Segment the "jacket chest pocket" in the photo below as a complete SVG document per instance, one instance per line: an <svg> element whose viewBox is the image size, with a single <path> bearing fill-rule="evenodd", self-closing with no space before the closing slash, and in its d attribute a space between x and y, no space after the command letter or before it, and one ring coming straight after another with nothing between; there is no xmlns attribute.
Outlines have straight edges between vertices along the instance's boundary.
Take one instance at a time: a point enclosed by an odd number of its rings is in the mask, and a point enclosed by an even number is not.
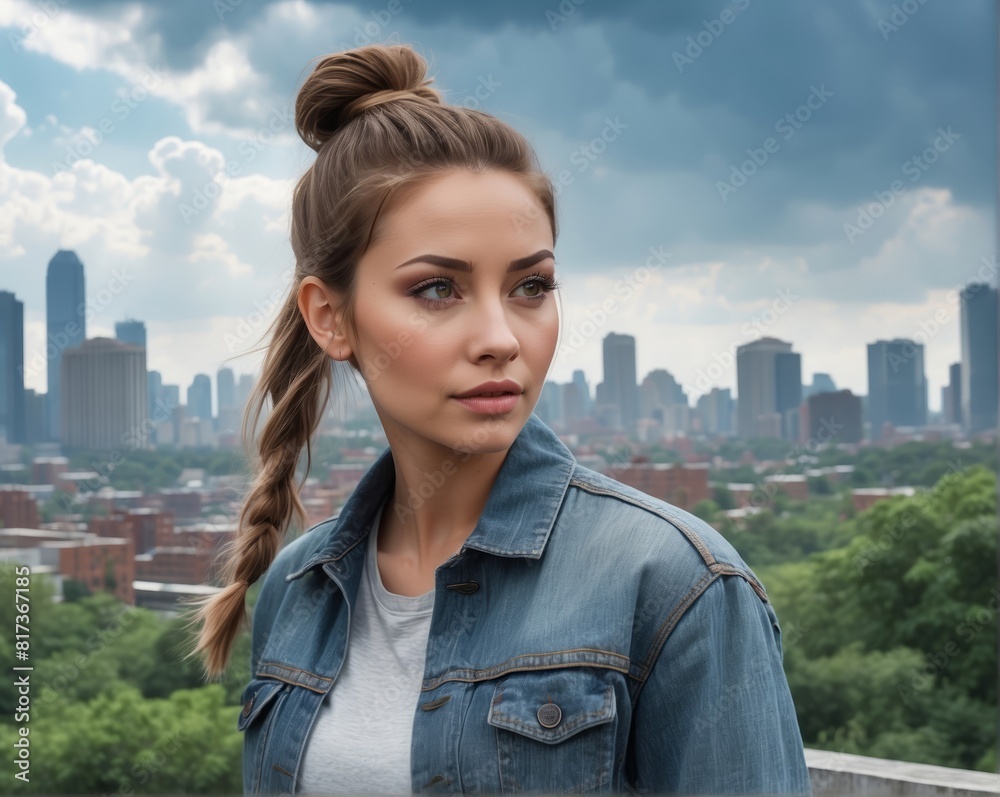
<svg viewBox="0 0 1000 797"><path fill-rule="evenodd" d="M271 740L275 732L275 721L277 710L288 693L289 685L281 681L268 678L253 678L242 692L243 707L237 719L238 728L244 735L242 770L244 793L253 794L261 792L263 767Z"/></svg>
<svg viewBox="0 0 1000 797"><path fill-rule="evenodd" d="M517 671L506 676L496 683L487 718L487 723L495 728L501 793L521 791L582 792L599 789L610 784L614 762L617 712L614 684L600 670L588 667L570 667L550 670Z"/></svg>

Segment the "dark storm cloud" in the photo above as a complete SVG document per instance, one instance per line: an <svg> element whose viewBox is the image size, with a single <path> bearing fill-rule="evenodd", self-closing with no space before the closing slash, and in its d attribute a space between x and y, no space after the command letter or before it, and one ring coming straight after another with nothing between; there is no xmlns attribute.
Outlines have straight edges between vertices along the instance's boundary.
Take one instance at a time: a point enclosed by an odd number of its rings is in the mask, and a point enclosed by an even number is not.
<svg viewBox="0 0 1000 797"><path fill-rule="evenodd" d="M671 200L650 201L634 220L721 244L750 241L803 245L839 238L842 225L855 220L857 206L887 194L895 180L905 188L948 187L960 204L992 205L995 189L994 51L995 8L990 2L946 3L935 1L806 3L753 0L706 3L564 1L560 2L461 3L450 0L399 0L397 18L382 33L420 31L421 49L432 52L450 99L466 89L459 65L493 75L505 88L485 105L524 128L559 132L568 140L585 141L600 132L602 116L621 117L629 126L620 143L601 153L601 165L633 176L663 172L668 195L671 173L693 173L697 178L683 183L688 213L682 221L656 216ZM268 3L262 0L183 0L146 6L145 32L161 38L164 60L176 70L196 66L212 42L258 22ZM303 76L304 59L320 53L295 48L279 28L271 39L255 30L248 57L274 90L267 102L286 105ZM250 128L254 109L236 99L211 108L212 120ZM842 213L828 226L799 224L795 218L805 202L832 206ZM850 243L850 257L870 253L890 230L885 228ZM391 0L349 4L364 20L385 14ZM73 7L89 6L97 15L113 15L119 4L110 0L77 0ZM588 44L610 48L610 69L599 69ZM546 165L563 169L569 153L550 153ZM601 189L581 177L574 190L588 195ZM329 42L348 41L353 31L330 30ZM503 36L510 27L531 36ZM470 40L501 44L471 48Z"/></svg>
<svg viewBox="0 0 1000 797"><path fill-rule="evenodd" d="M687 168L720 160L719 179L747 157L745 149L759 147L786 113L794 113L814 86L823 86L835 96L775 152L767 171L792 173L799 197L854 203L898 176L905 159L927 149L939 126L952 126L962 142L921 179L921 184L949 185L959 201L989 202L993 195L995 77L993 67L994 5L987 3L902 2L781 3L741 0L726 3L602 2L594 0L552 2L460 3L449 0L400 0L399 25L462 27L475 36L492 36L504 25L553 34L551 46L531 54L541 92L569 91L579 102L576 113L537 121L571 135L580 129L579 116L588 112L585 85L572 86L574 65L559 34L581 23L598 23L614 54L614 77L638 87L654 100L673 94L690 113L704 115L705 122L695 135L679 121L658 117L633 127L630 145L609 153L609 164L634 170ZM181 0L146 5L146 31L162 38L165 61L177 70L194 67L214 40L250 25L269 3L264 0ZM100 16L113 16L120 3L109 0L76 0L73 8L89 7ZM349 3L362 17L385 12L389 2ZM347 40L351 31L329 32L333 40ZM284 67L302 60L271 56ZM789 190L784 180L773 179L775 190ZM284 41L275 43L275 49L295 51Z"/></svg>

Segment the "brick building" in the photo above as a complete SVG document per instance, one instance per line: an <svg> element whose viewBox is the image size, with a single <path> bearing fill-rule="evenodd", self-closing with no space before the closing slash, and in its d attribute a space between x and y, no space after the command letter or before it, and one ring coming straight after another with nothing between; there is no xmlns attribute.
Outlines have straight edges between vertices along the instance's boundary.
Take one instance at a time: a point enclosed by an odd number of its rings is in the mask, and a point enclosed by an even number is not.
<svg viewBox="0 0 1000 797"><path fill-rule="evenodd" d="M90 520L89 531L103 537L123 537L131 540L136 554L145 553L160 544L160 540L173 531L173 515L150 508L136 508L128 510L115 510L105 517L95 517Z"/></svg>
<svg viewBox="0 0 1000 797"><path fill-rule="evenodd" d="M708 465L699 463L684 466L665 463L634 463L618 466L606 472L608 476L637 489L649 495L689 511L699 502L710 497L708 482Z"/></svg>
<svg viewBox="0 0 1000 797"><path fill-rule="evenodd" d="M90 536L86 539L67 541L46 541L40 546L43 550L52 549L58 551L58 570L64 577L83 583L91 592L110 591L124 603L134 604L133 582L136 575L135 555L131 540L126 539Z"/></svg>
<svg viewBox="0 0 1000 797"><path fill-rule="evenodd" d="M35 528L40 524L40 520L37 503L32 494L16 485L0 485L0 526L7 528Z"/></svg>
<svg viewBox="0 0 1000 797"><path fill-rule="evenodd" d="M171 547L157 547L148 552L135 557L136 577L144 581L179 584L211 584L217 577L215 555L209 548L203 548L175 546Z"/></svg>
<svg viewBox="0 0 1000 797"><path fill-rule="evenodd" d="M852 504L856 511L860 512L867 509L879 501L888 499L898 495L911 496L915 494L915 488L908 486L891 488L859 488L852 490Z"/></svg>

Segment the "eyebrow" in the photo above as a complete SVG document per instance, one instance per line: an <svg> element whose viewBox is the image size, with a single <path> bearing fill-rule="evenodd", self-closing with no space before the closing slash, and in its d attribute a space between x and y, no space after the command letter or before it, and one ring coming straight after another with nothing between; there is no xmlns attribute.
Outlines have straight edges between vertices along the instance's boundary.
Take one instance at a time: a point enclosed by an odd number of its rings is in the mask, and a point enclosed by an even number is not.
<svg viewBox="0 0 1000 797"><path fill-rule="evenodd" d="M473 266L468 262L460 259L431 254L422 254L399 265L396 269L419 262L423 262L463 272L472 272ZM531 255L513 260L509 264L507 273L526 269L545 259L550 258L554 259L553 253L548 250L541 250Z"/></svg>

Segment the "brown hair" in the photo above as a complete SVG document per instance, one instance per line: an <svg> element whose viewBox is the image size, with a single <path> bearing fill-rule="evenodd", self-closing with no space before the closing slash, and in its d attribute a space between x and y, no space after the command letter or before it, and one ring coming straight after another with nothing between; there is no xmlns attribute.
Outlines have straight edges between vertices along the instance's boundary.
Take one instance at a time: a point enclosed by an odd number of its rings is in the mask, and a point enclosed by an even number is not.
<svg viewBox="0 0 1000 797"><path fill-rule="evenodd" d="M290 238L296 264L291 288L267 334L272 333L258 381L243 419L244 446L251 416L254 431L267 399L272 406L257 442L258 455L253 464L253 480L241 510L236 535L224 550L223 590L209 598L192 602L198 607L191 622L202 625L192 656L201 653L208 677L223 675L236 636L247 623L245 600L248 587L265 573L277 554L293 516L304 527L308 519L294 480L302 448L306 448L306 475L311 465L310 441L329 398L333 380L330 358L312 338L296 301L302 278L313 275L345 296L344 318L353 328L352 305L357 264L368 247L385 233L385 217L393 206L431 177L455 168L475 171L504 170L523 180L551 221L554 241L557 232L552 181L541 170L532 147L521 134L486 111L443 103L440 93L431 87L425 60L409 46L376 44L324 56L299 90L295 105L295 124L300 137L318 154L293 191Z"/></svg>

